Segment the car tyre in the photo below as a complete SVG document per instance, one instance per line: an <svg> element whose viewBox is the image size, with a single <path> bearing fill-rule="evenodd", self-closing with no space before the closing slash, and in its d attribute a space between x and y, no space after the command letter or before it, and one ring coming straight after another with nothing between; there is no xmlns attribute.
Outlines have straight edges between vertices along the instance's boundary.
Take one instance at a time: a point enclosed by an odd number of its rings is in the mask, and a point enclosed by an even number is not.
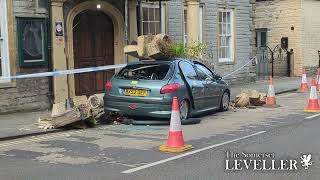
<svg viewBox="0 0 320 180"><path fill-rule="evenodd" d="M181 121L186 121L188 119L190 111L189 101L185 99L181 101L179 106L180 114Z"/></svg>
<svg viewBox="0 0 320 180"><path fill-rule="evenodd" d="M230 102L230 96L228 92L226 91L225 91L222 96L220 103L220 109L219 109L221 112L228 111Z"/></svg>

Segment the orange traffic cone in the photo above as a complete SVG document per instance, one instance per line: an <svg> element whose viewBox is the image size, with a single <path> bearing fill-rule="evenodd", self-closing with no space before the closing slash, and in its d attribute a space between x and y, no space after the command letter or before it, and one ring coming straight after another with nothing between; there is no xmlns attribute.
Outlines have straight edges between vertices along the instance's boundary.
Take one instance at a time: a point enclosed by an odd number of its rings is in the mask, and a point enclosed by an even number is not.
<svg viewBox="0 0 320 180"><path fill-rule="evenodd" d="M319 93L320 91L320 68L318 68L317 75L317 80L316 78L317 84L317 89Z"/></svg>
<svg viewBox="0 0 320 180"><path fill-rule="evenodd" d="M272 76L270 76L269 79L269 85L267 97L266 101L266 105L264 106L269 107L278 107L280 106L276 104L276 99L274 87L273 82Z"/></svg>
<svg viewBox="0 0 320 180"><path fill-rule="evenodd" d="M309 88L307 80L306 71L307 70L303 69L302 82L301 81L300 91L302 92L306 92L310 89Z"/></svg>
<svg viewBox="0 0 320 180"><path fill-rule="evenodd" d="M313 77L312 82L312 84L310 93L310 97L308 103L308 107L303 110L306 112L320 112L319 104L317 94L316 85L316 81Z"/></svg>
<svg viewBox="0 0 320 180"><path fill-rule="evenodd" d="M192 149L192 145L186 145L184 142L183 134L182 132L180 115L178 102L178 98L176 97L173 98L172 109L170 124L170 128L169 131L167 144L165 145L160 146L159 149L160 151L173 152L181 152L186 151Z"/></svg>

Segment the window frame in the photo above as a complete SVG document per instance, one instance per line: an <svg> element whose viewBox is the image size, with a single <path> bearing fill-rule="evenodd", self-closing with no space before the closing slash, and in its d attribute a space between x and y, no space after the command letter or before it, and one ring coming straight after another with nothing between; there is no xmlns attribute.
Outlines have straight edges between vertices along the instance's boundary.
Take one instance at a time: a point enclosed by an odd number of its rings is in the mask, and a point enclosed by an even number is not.
<svg viewBox="0 0 320 180"><path fill-rule="evenodd" d="M47 66L48 64L48 52L47 46L48 48L47 33L47 19L45 18L41 18L35 17L37 18L31 17L18 17L17 20L17 29L18 47L19 63L20 67L28 67L43 66ZM22 23L26 21L32 21L41 22L43 25L43 60L34 60L31 62L26 62L23 58L23 40L22 36L23 30Z"/></svg>
<svg viewBox="0 0 320 180"><path fill-rule="evenodd" d="M234 43L235 35L235 24L234 26L235 20L234 15L235 10L233 9L218 8L218 28L217 35L218 49L218 62L221 63L233 63L235 60L235 41ZM230 13L230 44L229 46L225 46L225 48L228 48L230 52L230 57L228 57L220 58L220 52L221 54L220 48L222 47L220 44L220 37L228 37L227 31L226 29L226 34L224 34L220 34L220 26L221 25L220 20L220 13ZM222 29L224 25L227 27L227 22L224 23L223 15L222 14ZM223 33L223 28L221 31ZM227 15L226 16L227 18Z"/></svg>
<svg viewBox="0 0 320 180"><path fill-rule="evenodd" d="M10 65L9 46L8 33L8 26L7 11L7 7L6 2L5 0L0 2L0 9L4 9L2 10L4 11L0 12L0 29L1 27L0 42L1 60L1 73L0 77L3 77L10 76L11 72ZM2 80L0 80L0 83L8 83L11 81L8 79Z"/></svg>
<svg viewBox="0 0 320 180"><path fill-rule="evenodd" d="M147 22L148 23L151 21L144 21L143 18L143 8L158 8L159 10L159 5L158 3L150 2L144 2L142 4L141 2L140 23L141 34L144 35L151 35L149 34L144 34L144 27L143 23ZM160 20L161 26L160 33L166 33L166 27L167 29L166 19L167 16L166 11L166 3L162 3L161 6L161 15ZM156 21L152 21L150 22L154 22Z"/></svg>

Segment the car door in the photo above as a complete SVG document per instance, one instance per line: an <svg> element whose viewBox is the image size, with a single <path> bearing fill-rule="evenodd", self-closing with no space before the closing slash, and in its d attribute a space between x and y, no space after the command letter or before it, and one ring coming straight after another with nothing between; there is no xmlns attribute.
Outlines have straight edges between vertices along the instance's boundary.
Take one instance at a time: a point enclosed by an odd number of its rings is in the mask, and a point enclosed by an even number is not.
<svg viewBox="0 0 320 180"><path fill-rule="evenodd" d="M219 106L220 100L220 87L213 73L207 67L202 64L198 63L195 63L196 71L198 74L199 79L202 80L205 88L205 99L204 106L207 108L218 108Z"/></svg>
<svg viewBox="0 0 320 180"><path fill-rule="evenodd" d="M191 100L192 100L194 104L194 108L198 110L203 109L205 106L204 102L205 98L204 96L205 96L204 92L205 88L203 82L200 80L199 80L196 72L194 68L193 64L190 63L186 61L181 61L180 63L179 61L179 66L184 78L187 83L187 85L190 90L191 96Z"/></svg>

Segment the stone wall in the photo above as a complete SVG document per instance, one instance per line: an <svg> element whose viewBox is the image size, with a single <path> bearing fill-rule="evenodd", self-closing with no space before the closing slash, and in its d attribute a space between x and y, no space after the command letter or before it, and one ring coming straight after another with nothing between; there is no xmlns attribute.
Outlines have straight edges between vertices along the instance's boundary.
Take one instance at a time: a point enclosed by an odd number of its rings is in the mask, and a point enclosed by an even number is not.
<svg viewBox="0 0 320 180"><path fill-rule="evenodd" d="M41 110L50 108L50 97L48 78L37 78L33 79L16 80L16 86L12 87L4 88L0 88L0 113L16 111ZM27 0L29 1L21 0L13 0L14 29L16 52L16 70L17 74L24 74L40 72L44 71L48 71L48 67L36 68L20 68L18 61L17 43L16 22L16 17L48 17L48 13L46 9L38 8L35 0Z"/></svg>
<svg viewBox="0 0 320 180"><path fill-rule="evenodd" d="M293 66L294 70L294 75L300 75L301 73L303 62L302 49L301 45L302 41L303 26L302 15L301 0L276 0L272 1L264 1L256 2L255 17L255 29L264 28L268 28L267 37L267 45L272 49L281 43L281 37L289 37L289 49L294 49L294 62ZM287 66L286 61L277 59L275 62L275 75L286 76ZM271 68L269 65L269 69L271 72Z"/></svg>
<svg viewBox="0 0 320 180"><path fill-rule="evenodd" d="M320 50L320 32L319 34L320 26L320 1L312 0L304 0L302 8L303 8L303 30L304 28L303 35L302 48L303 66L307 68L313 76L317 74L317 69L319 66L319 59L318 50Z"/></svg>
<svg viewBox="0 0 320 180"><path fill-rule="evenodd" d="M64 12L64 19L66 20L70 10L75 6L80 3L87 1L88 0L69 0L65 2L63 6ZM117 8L117 10L118 8L123 15L125 11L124 10L124 1L114 0L103 0L111 4Z"/></svg>
<svg viewBox="0 0 320 180"><path fill-rule="evenodd" d="M176 42L183 42L184 38L183 35L184 37L184 3L180 0L172 0L167 3L168 15L167 19L168 23L168 29L167 27L168 33Z"/></svg>
<svg viewBox="0 0 320 180"><path fill-rule="evenodd" d="M233 71L244 65L249 59L250 55L252 55L252 48L251 44L252 40L252 32L249 30L252 26L252 19L251 15L252 9L252 5L249 0L201 0L200 3L204 8L203 19L204 24L203 33L203 41L209 45L209 49L211 56L209 60L215 67L215 71L222 75L228 74ZM235 27L235 59L234 63L218 63L217 36L217 28L218 24L217 19L218 19L217 14L219 8L230 8L234 9ZM168 25L168 31L169 35L174 36L175 40L183 41L183 10L184 4L182 0L173 0L169 2ZM231 76L225 79L232 83L239 83L240 79L243 83L243 81L250 82L255 75L250 74L249 65L239 71Z"/></svg>

